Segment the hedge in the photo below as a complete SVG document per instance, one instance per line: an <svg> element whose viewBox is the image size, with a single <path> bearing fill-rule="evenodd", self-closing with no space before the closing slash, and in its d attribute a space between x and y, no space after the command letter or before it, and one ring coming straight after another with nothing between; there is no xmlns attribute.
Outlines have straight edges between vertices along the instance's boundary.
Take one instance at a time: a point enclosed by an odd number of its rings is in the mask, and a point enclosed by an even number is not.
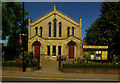
<svg viewBox="0 0 120 83"><path fill-rule="evenodd" d="M2 66L13 67L23 67L23 63L22 62L12 61L7 61L3 63L2 62ZM27 66L25 67L36 67L38 65L35 63L30 63L25 65Z"/></svg>
<svg viewBox="0 0 120 83"><path fill-rule="evenodd" d="M117 64L63 64L63 68L82 68L91 69L89 68L93 69L91 68L96 69L120 69L120 64L116 65Z"/></svg>
<svg viewBox="0 0 120 83"><path fill-rule="evenodd" d="M2 66L13 67L22 67L23 66L21 62L15 62L11 61L7 61L3 63L2 62Z"/></svg>

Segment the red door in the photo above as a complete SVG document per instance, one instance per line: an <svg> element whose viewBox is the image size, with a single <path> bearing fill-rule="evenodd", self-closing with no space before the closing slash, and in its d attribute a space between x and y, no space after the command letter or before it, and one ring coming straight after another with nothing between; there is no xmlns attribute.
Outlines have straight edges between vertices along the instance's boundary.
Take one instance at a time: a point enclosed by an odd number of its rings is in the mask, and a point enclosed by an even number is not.
<svg viewBox="0 0 120 83"><path fill-rule="evenodd" d="M69 60L70 59L74 59L74 45L70 45L68 51Z"/></svg>
<svg viewBox="0 0 120 83"><path fill-rule="evenodd" d="M39 45L35 45L34 48L35 58L38 56L40 56L40 46Z"/></svg>

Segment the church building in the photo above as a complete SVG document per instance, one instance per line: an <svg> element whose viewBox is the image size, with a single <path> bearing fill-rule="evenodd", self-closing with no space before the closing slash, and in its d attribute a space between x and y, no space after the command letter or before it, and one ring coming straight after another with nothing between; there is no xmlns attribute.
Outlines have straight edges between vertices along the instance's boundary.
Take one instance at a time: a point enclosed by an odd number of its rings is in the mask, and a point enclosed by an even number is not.
<svg viewBox="0 0 120 83"><path fill-rule="evenodd" d="M35 56L45 56L47 58L52 58L56 59L58 55L65 56L66 56L67 59L75 59L79 57L82 58L82 37L81 39L82 31L82 20L80 16L79 21L79 22L76 21L70 17L61 12L56 9L56 6L54 2L54 9L49 12L41 17L32 22L31 23L31 19L29 17L28 23L29 27L28 32L28 52L33 52Z"/></svg>
<svg viewBox="0 0 120 83"><path fill-rule="evenodd" d="M58 59L58 56L65 57L66 60L73 60L79 58L83 59L86 58L88 59L86 60L108 60L108 46L93 46L84 44L81 37L82 35L82 20L80 16L79 21L79 22L76 21L70 17L61 12L56 9L56 6L54 2L54 9L49 12L41 17L32 22L30 18L28 20L29 29L28 30L28 52L34 52L32 53L36 56L34 57L40 56L42 59L42 56L46 58L44 59L54 60Z"/></svg>

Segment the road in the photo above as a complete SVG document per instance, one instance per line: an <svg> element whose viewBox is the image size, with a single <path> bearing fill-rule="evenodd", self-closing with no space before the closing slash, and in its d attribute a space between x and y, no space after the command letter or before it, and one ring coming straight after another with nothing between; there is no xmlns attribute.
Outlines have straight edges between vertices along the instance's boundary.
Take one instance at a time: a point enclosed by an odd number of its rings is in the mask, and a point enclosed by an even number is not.
<svg viewBox="0 0 120 83"><path fill-rule="evenodd" d="M76 73L63 73L59 74L55 73L57 74L53 73L48 73L34 72L24 72L26 73L21 72L17 72L3 71L4 74L3 75L2 80L5 81L118 81L118 75L116 74L90 74Z"/></svg>

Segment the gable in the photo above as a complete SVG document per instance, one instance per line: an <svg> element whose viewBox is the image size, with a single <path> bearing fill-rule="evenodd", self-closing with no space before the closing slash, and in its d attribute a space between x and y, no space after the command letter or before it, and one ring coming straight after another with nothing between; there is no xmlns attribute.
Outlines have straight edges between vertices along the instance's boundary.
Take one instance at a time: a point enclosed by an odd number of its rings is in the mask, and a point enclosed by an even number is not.
<svg viewBox="0 0 120 83"><path fill-rule="evenodd" d="M32 22L31 23L31 27L35 26L36 25L46 19L53 15L54 11L55 10L52 10L49 12L37 19Z"/></svg>
<svg viewBox="0 0 120 83"><path fill-rule="evenodd" d="M65 20L69 22L78 27L79 27L79 22L76 21L70 17L61 12L57 10L55 11L53 10L51 11L39 18L32 22L31 23L31 27L32 27L43 21L48 18L54 15L56 15Z"/></svg>
<svg viewBox="0 0 120 83"><path fill-rule="evenodd" d="M56 15L60 17L73 24L77 26L78 28L79 26L79 22L76 21L70 17L61 12L57 10L56 11Z"/></svg>

